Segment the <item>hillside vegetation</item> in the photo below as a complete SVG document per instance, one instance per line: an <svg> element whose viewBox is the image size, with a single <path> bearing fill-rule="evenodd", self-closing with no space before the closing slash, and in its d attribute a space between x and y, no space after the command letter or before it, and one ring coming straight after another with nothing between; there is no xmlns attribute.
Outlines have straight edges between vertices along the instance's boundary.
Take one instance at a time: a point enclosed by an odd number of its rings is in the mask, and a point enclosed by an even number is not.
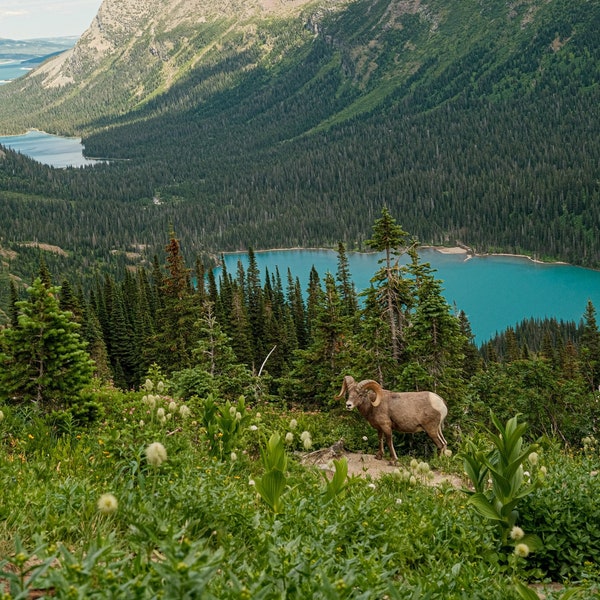
<svg viewBox="0 0 600 600"><path fill-rule="evenodd" d="M441 283L409 242L410 264L399 268L393 258L407 249L408 236L384 210L373 226L369 246L390 256L374 274L372 286L360 307L343 246L339 245L337 275L312 273L307 302L289 272L285 287L279 272L260 278L252 251L247 266L195 286L176 237L169 240L164 261L118 280L100 276L90 293L75 292L68 280L55 287L45 264L22 298L11 288L10 322L0 332L0 589L11 597L104 598L332 599L430 598L440 600L560 600L597 598L600 590L599 424L600 333L591 303L577 332L546 323L536 331L530 323L477 353L464 315L456 315L441 296ZM376 479L369 457L351 473L346 454L373 455L378 451L378 432L356 411L346 411L343 384L351 373L358 381L375 378L391 390L436 390L448 407L439 456L425 433L395 435L394 445L400 459ZM205 282L201 263L194 274ZM543 340L531 335L545 329Z"/></svg>
<svg viewBox="0 0 600 600"><path fill-rule="evenodd" d="M600 265L600 203L598 130L600 5L580 0L464 2L369 0L351 2L231 3L213 10L208 3L155 2L104 3L95 21L74 50L23 80L0 88L0 132L37 127L51 132L83 134L87 155L112 158L110 164L83 170L52 170L8 153L0 161L0 215L2 246L19 254L12 267L23 276L28 259L16 242L37 241L62 247L70 256L60 269L85 271L85 264L124 266L110 251L149 247L147 259L160 245L170 222L193 253L262 247L333 246L342 239L349 249L363 248L369 225L385 204L423 243L468 245L481 252L503 250L591 266Z"/></svg>

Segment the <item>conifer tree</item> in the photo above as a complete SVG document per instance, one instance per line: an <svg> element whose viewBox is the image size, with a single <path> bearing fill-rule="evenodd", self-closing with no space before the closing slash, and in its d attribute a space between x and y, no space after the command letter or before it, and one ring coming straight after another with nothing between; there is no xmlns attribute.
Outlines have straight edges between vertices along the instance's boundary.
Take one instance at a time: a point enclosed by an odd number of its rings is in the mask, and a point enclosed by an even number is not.
<svg viewBox="0 0 600 600"><path fill-rule="evenodd" d="M158 292L159 299L156 322L156 333L152 340L153 357L149 357L149 363L155 362L168 373L189 367L192 363L192 353L196 340L196 334L194 325L198 318L199 310L193 292L190 275L190 271L185 265L179 242L172 231L169 243L165 248L166 252L167 274L156 277L162 281Z"/></svg>
<svg viewBox="0 0 600 600"><path fill-rule="evenodd" d="M592 302L588 300L583 318L583 325L580 356L582 365L581 369L582 373L588 382L592 390L597 390L600 384L600 333L598 329L596 317L596 310Z"/></svg>
<svg viewBox="0 0 600 600"><path fill-rule="evenodd" d="M365 242L370 248L379 252L384 252L384 257L379 261L382 265L371 280L376 289L377 299L382 316L388 322L390 335L390 346L392 357L399 362L401 357L401 351L402 339L406 322L406 310L410 305L410 290L403 279L398 261L401 255L405 253L409 246L408 233L402 229L391 215L386 207L383 207L381 218L377 219L373 227L373 237Z"/></svg>
<svg viewBox="0 0 600 600"><path fill-rule="evenodd" d="M203 397L210 393L217 393L219 397L234 400L249 389L252 379L250 371L239 362L231 345L231 340L222 329L214 312L214 308L210 302L205 302L202 308L202 315L197 324L197 341L193 350L194 366L174 372L171 380L178 395L185 397L196 395Z"/></svg>
<svg viewBox="0 0 600 600"><path fill-rule="evenodd" d="M78 322L81 322L82 313L82 309L78 298L74 292L70 283L67 279L63 279L61 283L60 296L60 308L65 311L70 311Z"/></svg>
<svg viewBox="0 0 600 600"><path fill-rule="evenodd" d="M59 287L47 286L39 276L27 291L28 299L17 302L18 316L17 326L0 331L0 398L13 403L35 403L40 409L48 411L68 407L77 396L80 390L91 381L93 363L86 350L86 345L78 332L79 326L73 319L72 313L60 309L58 298Z"/></svg>
<svg viewBox="0 0 600 600"><path fill-rule="evenodd" d="M355 286L352 280L349 263L344 244L339 241L337 253L338 257L336 279L339 286L339 292L342 304L342 309L345 315L355 318L358 314L358 301Z"/></svg>
<svg viewBox="0 0 600 600"><path fill-rule="evenodd" d="M290 270L288 267L287 278L287 303L290 309L291 317L294 325L296 342L298 348L305 348L307 344L308 339L306 309L302 293L301 285L298 276L294 279Z"/></svg>
<svg viewBox="0 0 600 600"><path fill-rule="evenodd" d="M410 317L410 326L406 331L407 355L407 363L402 376L411 389L430 389L447 396L447 391L459 389L463 379L463 364L466 339L463 335L457 317L451 314L451 309L442 293L441 281L434 276L434 271L428 263L421 263L415 248L409 251L412 260L406 271L413 277L415 289L415 308Z"/></svg>
<svg viewBox="0 0 600 600"><path fill-rule="evenodd" d="M314 399L317 403L326 404L333 398L335 388L339 385L340 375L346 371L355 361L351 318L343 314L342 305L334 277L330 272L325 275L325 289L321 295L321 299L312 329L311 342L306 350L297 351L293 376L298 380L297 389L301 397Z"/></svg>
<svg viewBox="0 0 600 600"><path fill-rule="evenodd" d="M18 323L18 310L16 306L18 299L18 293L17 288L13 280L11 278L10 283L10 289L9 310L10 324L12 327L16 327Z"/></svg>
<svg viewBox="0 0 600 600"><path fill-rule="evenodd" d="M248 254L248 266L246 274L246 287L245 291L246 295L248 310L248 316L250 324L254 349L253 366L254 370L258 370L268 351L270 350L265 343L265 308L263 290L261 284L259 271L253 249L249 247ZM266 284L268 281L268 274L266 278Z"/></svg>

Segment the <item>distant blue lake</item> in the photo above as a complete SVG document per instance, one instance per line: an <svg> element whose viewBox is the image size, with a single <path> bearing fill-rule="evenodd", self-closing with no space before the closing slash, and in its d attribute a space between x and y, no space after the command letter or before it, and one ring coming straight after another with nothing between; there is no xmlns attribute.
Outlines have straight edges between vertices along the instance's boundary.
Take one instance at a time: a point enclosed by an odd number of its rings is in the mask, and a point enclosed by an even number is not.
<svg viewBox="0 0 600 600"><path fill-rule="evenodd" d="M32 68L30 65L26 64L21 60L0 60L0 85L27 74Z"/></svg>
<svg viewBox="0 0 600 600"><path fill-rule="evenodd" d="M468 317L478 345L487 341L495 335L527 318L552 318L579 323L585 311L588 299L592 301L596 309L600 311L600 272L562 264L539 264L522 257L500 256L473 257L467 260L464 254L447 254L431 249L420 249L422 262L429 262L437 271L436 276L443 281L444 295L450 305L464 311ZM288 266L294 278L299 277L303 291L307 288L310 270L314 266L322 280L328 271L335 275L337 268L337 252L325 250L279 250L255 253L257 264L263 276L266 268L273 275L277 266L285 290ZM377 268L380 254L348 253L349 266L357 291L367 288ZM235 276L238 260L247 268L247 254L225 254L225 262L229 273Z"/></svg>
<svg viewBox="0 0 600 600"><path fill-rule="evenodd" d="M58 168L87 166L96 164L103 161L89 159L84 157L83 152L84 148L81 142L81 138L69 138L58 136L35 130L31 130L22 135L0 137L0 144L23 154L41 163Z"/></svg>

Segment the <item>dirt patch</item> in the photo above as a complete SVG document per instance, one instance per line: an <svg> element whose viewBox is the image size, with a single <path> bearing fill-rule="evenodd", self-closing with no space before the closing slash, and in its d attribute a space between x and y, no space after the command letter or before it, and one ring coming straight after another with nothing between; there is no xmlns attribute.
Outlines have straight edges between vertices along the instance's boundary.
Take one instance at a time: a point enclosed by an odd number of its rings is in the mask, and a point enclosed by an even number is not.
<svg viewBox="0 0 600 600"><path fill-rule="evenodd" d="M372 479L376 479L386 474L392 474L402 468L386 459L378 461L373 454L355 453L345 451L339 441L331 447L315 451L305 455L300 459L303 464L316 466L324 471L333 473L334 469L332 462L334 459L338 460L343 457L347 459L349 477L358 476ZM428 484L436 486L447 483L457 488L467 487L467 482L462 478L456 475L433 470L431 479L425 479Z"/></svg>
<svg viewBox="0 0 600 600"><path fill-rule="evenodd" d="M58 246L53 245L49 244L34 242L29 242L25 243L21 243L20 246L27 247L39 248L40 250L49 252L63 256L68 256L67 252Z"/></svg>

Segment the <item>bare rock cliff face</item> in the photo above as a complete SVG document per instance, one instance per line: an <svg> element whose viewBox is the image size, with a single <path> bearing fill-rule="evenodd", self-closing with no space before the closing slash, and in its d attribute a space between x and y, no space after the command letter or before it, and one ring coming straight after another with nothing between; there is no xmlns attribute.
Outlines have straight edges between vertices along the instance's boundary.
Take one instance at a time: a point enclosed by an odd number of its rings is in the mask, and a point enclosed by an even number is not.
<svg viewBox="0 0 600 600"><path fill-rule="evenodd" d="M261 16L296 16L304 6L314 2L314 0L104 0L90 27L86 30L74 48L45 63L34 74L44 76L42 85L48 88L82 83L108 58L115 60L121 56L126 56L129 50L144 36L150 40L149 51L159 58L166 59L161 55L158 44L155 48L151 42L156 34L167 34L180 26L193 27L219 19L234 19L241 22ZM325 0L332 5L343 5L347 0Z"/></svg>

